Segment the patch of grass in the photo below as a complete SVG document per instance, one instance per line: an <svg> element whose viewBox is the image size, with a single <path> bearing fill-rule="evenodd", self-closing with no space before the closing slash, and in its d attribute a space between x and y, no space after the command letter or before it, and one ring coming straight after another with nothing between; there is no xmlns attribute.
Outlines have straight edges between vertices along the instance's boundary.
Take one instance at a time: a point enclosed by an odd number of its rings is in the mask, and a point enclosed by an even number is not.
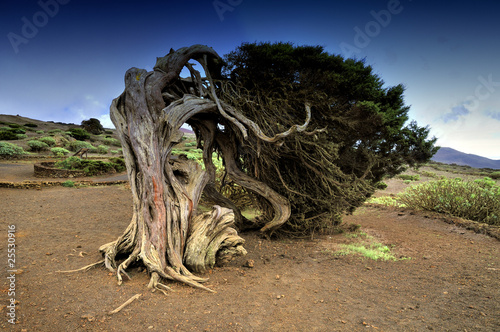
<svg viewBox="0 0 500 332"><path fill-rule="evenodd" d="M418 175L401 174L397 176L400 179L407 181L416 181L420 180L420 176Z"/></svg>
<svg viewBox="0 0 500 332"><path fill-rule="evenodd" d="M382 196L380 197L372 197L366 201L366 203L386 206L401 207L405 207L405 205L396 198L395 197L387 196Z"/></svg>
<svg viewBox="0 0 500 332"><path fill-rule="evenodd" d="M399 260L391 254L391 249L387 246L383 245L379 243L367 244L359 243L357 244L340 244L341 250L337 253L341 255L354 254L361 254L363 257L374 260L378 260L380 259L386 261L390 260L394 261Z"/></svg>
<svg viewBox="0 0 500 332"><path fill-rule="evenodd" d="M69 180L66 181L61 184L61 185L65 187L74 187L75 185L73 181Z"/></svg>

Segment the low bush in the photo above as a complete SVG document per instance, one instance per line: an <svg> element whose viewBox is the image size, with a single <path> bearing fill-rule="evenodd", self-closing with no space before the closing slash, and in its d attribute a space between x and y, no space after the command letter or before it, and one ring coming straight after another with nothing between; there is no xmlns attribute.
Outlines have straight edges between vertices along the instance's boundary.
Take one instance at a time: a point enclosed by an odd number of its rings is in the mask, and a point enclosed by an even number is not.
<svg viewBox="0 0 500 332"><path fill-rule="evenodd" d="M44 134L44 131L42 130L38 130L37 129L36 134Z"/></svg>
<svg viewBox="0 0 500 332"><path fill-rule="evenodd" d="M90 176L108 173L113 171L120 172L125 169L125 164L123 159L119 160L121 158L113 158L108 162L99 161L93 160L83 159L73 156L66 159L55 163L54 167L59 168L73 170L82 170L89 176Z"/></svg>
<svg viewBox="0 0 500 332"><path fill-rule="evenodd" d="M69 131L69 135L78 140L82 140L89 139L90 137L90 133L88 133L85 129L81 128L71 128Z"/></svg>
<svg viewBox="0 0 500 332"><path fill-rule="evenodd" d="M109 137L103 139L103 143L107 145L118 146L118 147L121 146L121 142L118 140L114 138Z"/></svg>
<svg viewBox="0 0 500 332"><path fill-rule="evenodd" d="M382 190L386 189L388 185L384 182L380 181L380 182L375 183L375 185L374 185L376 189Z"/></svg>
<svg viewBox="0 0 500 332"><path fill-rule="evenodd" d="M21 128L22 126L18 124L13 123L9 123L8 126L11 128Z"/></svg>
<svg viewBox="0 0 500 332"><path fill-rule="evenodd" d="M28 137L26 134L15 134L17 138L17 140L19 140L24 139Z"/></svg>
<svg viewBox="0 0 500 332"><path fill-rule="evenodd" d="M496 171L489 174L489 176L490 178L495 179L500 179L500 171Z"/></svg>
<svg viewBox="0 0 500 332"><path fill-rule="evenodd" d="M90 143L83 141L76 140L78 141L73 141L68 144L67 147L70 151L76 152L82 148L83 148L95 149Z"/></svg>
<svg viewBox="0 0 500 332"><path fill-rule="evenodd" d="M17 140L17 134L9 130L0 130L0 140Z"/></svg>
<svg viewBox="0 0 500 332"><path fill-rule="evenodd" d="M403 180L416 181L420 180L420 176L418 175L401 174L397 176L397 177Z"/></svg>
<svg viewBox="0 0 500 332"><path fill-rule="evenodd" d="M61 185L65 187L74 187L75 185L73 181L69 180L66 181L61 184Z"/></svg>
<svg viewBox="0 0 500 332"><path fill-rule="evenodd" d="M33 128L35 128L39 126L36 124L31 123L27 123L23 125L26 127Z"/></svg>
<svg viewBox="0 0 500 332"><path fill-rule="evenodd" d="M365 202L369 204L374 204L386 206L400 207L404 207L405 205L401 203L398 199L390 196L383 196L379 197L372 197Z"/></svg>
<svg viewBox="0 0 500 332"><path fill-rule="evenodd" d="M97 152L100 154L107 154L109 150L109 148L105 145L99 145L97 148Z"/></svg>
<svg viewBox="0 0 500 332"><path fill-rule="evenodd" d="M495 181L490 178L485 178L481 180L469 181L464 181L461 179L444 179L431 181L410 187L398 196L398 200L409 208L426 210L449 214L454 216L495 225L500 225L500 186L496 185Z"/></svg>
<svg viewBox="0 0 500 332"><path fill-rule="evenodd" d="M51 151L55 156L60 157L66 156L69 152L68 150L60 147L53 147L55 148L51 148Z"/></svg>
<svg viewBox="0 0 500 332"><path fill-rule="evenodd" d="M437 178L438 177L436 173L428 171L421 171L421 175L424 176L433 178Z"/></svg>
<svg viewBox="0 0 500 332"><path fill-rule="evenodd" d="M36 140L31 140L27 142L27 145L30 147L31 151L37 152L44 151L49 149L49 145L43 142Z"/></svg>
<svg viewBox="0 0 500 332"><path fill-rule="evenodd" d="M11 133L18 134L25 134L26 132L26 130L22 128L18 127L4 127L4 129L2 130L13 132Z"/></svg>
<svg viewBox="0 0 500 332"><path fill-rule="evenodd" d="M11 143L7 142L0 142L0 155L9 156L26 154L26 153L23 148Z"/></svg>
<svg viewBox="0 0 500 332"><path fill-rule="evenodd" d="M40 141L45 143L50 146L54 146L56 144L56 140L52 137L42 137L38 139Z"/></svg>
<svg viewBox="0 0 500 332"><path fill-rule="evenodd" d="M59 129L53 129L51 130L50 131L49 129L48 134L52 135L59 134L63 133L63 131Z"/></svg>

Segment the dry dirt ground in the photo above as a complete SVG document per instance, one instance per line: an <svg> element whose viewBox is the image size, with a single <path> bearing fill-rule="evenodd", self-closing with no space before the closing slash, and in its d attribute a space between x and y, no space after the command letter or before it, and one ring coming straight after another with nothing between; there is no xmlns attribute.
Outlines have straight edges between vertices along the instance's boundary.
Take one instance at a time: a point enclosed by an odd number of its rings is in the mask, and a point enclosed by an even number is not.
<svg viewBox="0 0 500 332"><path fill-rule="evenodd" d="M130 269L131 280L118 287L115 277L100 267L84 272L62 274L55 271L76 269L99 260L98 247L117 238L129 223L131 216L131 194L124 184L111 186L75 188L48 187L38 190L0 188L0 259L1 328L19 331L369 331L500 331L500 244L498 240L445 223L433 215L367 206L359 209L354 215L345 217L345 222L361 225L361 230L377 241L391 248L395 256L402 259L394 261L372 260L360 256L335 254L339 244L360 240L345 234L317 237L313 239L269 241L253 233L244 234L248 256L233 261L228 267L216 268L205 275L211 278L207 285L218 292L214 294L175 283L168 284L176 291L167 295L147 291L148 276L138 266ZM31 174L26 164L0 167L0 180L19 181ZM8 267L8 226L15 227L15 267ZM114 315L106 314L136 294L143 295ZM8 322L9 300L15 299L15 325ZM11 269L17 270L14 283L8 278ZM244 266L249 259L254 261L253 268ZM15 295L10 294L14 285Z"/></svg>

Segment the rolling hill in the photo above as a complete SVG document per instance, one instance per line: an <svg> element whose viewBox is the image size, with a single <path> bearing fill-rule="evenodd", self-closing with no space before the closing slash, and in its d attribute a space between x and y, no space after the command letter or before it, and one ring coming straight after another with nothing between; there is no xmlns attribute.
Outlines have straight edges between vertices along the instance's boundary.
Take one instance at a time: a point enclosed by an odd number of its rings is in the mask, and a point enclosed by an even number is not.
<svg viewBox="0 0 500 332"><path fill-rule="evenodd" d="M470 166L476 168L483 168L500 169L500 160L495 160L487 158L472 154L467 154L448 147L443 147L432 157L432 161L449 164L465 165Z"/></svg>

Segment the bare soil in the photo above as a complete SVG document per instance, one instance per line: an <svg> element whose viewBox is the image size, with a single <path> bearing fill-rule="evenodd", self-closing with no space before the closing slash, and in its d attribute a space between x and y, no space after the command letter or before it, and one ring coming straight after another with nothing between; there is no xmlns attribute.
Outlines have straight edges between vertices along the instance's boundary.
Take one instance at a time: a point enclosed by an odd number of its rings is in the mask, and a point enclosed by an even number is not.
<svg viewBox="0 0 500 332"><path fill-rule="evenodd" d="M411 258L393 261L373 260L359 256L336 254L340 244L359 241L359 237L342 234L298 240L267 240L254 233L244 233L248 255L233 261L229 266L214 269L205 275L211 278L207 285L218 292L213 294L176 283L168 283L175 291L167 295L147 291L148 275L139 267L130 268L131 279L118 286L114 275L100 267L84 272L62 274L55 271L76 269L99 260L98 246L118 238L131 220L132 209L130 192L126 185L76 188L50 187L34 190L0 188L0 253L4 265L0 270L1 318L0 327L17 331L304 331L500 331L500 241L444 222L435 215L368 206L358 209L354 215L345 217L345 222L361 225L361 230L377 241L391 248L396 258ZM15 296L9 295L7 256L9 224L16 228ZM21 181L30 175L25 163L0 166L0 181ZM9 324L6 305L12 297L16 302L16 325ZM136 294L143 295L114 315L107 314ZM386 193L396 192L404 186L400 180L393 180Z"/></svg>

